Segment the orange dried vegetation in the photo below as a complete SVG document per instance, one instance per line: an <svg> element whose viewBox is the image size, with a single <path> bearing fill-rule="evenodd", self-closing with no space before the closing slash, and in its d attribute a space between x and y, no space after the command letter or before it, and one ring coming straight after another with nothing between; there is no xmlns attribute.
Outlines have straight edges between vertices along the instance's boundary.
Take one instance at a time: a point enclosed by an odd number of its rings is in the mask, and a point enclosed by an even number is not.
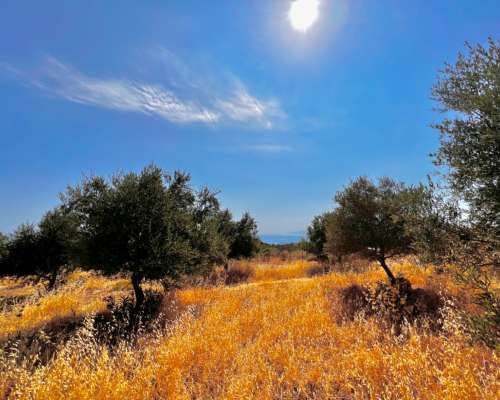
<svg viewBox="0 0 500 400"><path fill-rule="evenodd" d="M6 279L2 281L3 285L0 296L12 296L12 290L16 289L16 297L20 293L30 295L27 298L10 308L0 313L0 341L19 331L23 332L36 330L56 321L71 318L79 318L105 310L106 305L103 299L107 296L123 296L130 292L130 285L129 280L121 278L106 278L91 272L81 271L75 271L67 277L66 284L59 289L45 293L43 288L37 287L38 291L29 290L30 285L20 286L22 281L10 281Z"/></svg>
<svg viewBox="0 0 500 400"><path fill-rule="evenodd" d="M254 266L255 270L251 281L256 282L280 280L299 278L305 277L308 271L314 264L313 262L305 260L295 260L285 263L259 263Z"/></svg>
<svg viewBox="0 0 500 400"><path fill-rule="evenodd" d="M321 399L498 399L500 388L500 361L495 351L469 343L451 317L444 332L438 334L409 328L403 337L395 337L374 319L359 319L342 323L337 289L353 283L368 284L384 279L383 272L376 268L361 274L332 273L322 277L306 278L296 271L308 269L302 264L293 263L282 267L287 271L282 274L258 265L262 272L255 282L232 287L196 288L177 291L176 299L188 309L173 326L155 335L142 337L134 346L124 344L111 354L109 350L94 343L91 329L79 333L49 364L30 371L14 365L0 377L0 397L8 395L15 399ZM395 271L403 271L416 287L426 285L431 277L431 269L419 269L408 263L395 266ZM455 284L447 277L441 277L434 285L445 290L455 290Z"/></svg>

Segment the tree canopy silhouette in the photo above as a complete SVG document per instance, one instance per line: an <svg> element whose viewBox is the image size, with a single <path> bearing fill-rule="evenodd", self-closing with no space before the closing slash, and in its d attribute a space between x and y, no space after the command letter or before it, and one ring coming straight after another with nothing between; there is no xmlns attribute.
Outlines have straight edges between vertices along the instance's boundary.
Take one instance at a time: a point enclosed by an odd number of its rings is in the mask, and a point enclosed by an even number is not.
<svg viewBox="0 0 500 400"><path fill-rule="evenodd" d="M28 224L21 225L10 238L4 239L3 255L0 259L1 266L0 270L3 275L25 276L34 275L48 280L48 289L53 288L61 267L68 265L72 262L75 249L78 244L78 222L74 215L67 213L59 207L45 214L37 226Z"/></svg>
<svg viewBox="0 0 500 400"><path fill-rule="evenodd" d="M334 196L337 206L327 217L325 250L335 257L356 253L361 253L370 259L378 261L386 273L391 283L395 282L395 277L385 261L392 257L407 254L413 250L412 246L413 238L408 229L407 224L412 214L416 212L424 188L418 187L408 187L389 178L381 178L377 185L365 177L359 177Z"/></svg>
<svg viewBox="0 0 500 400"><path fill-rule="evenodd" d="M68 188L63 198L64 208L74 214L80 222L80 232L83 244L81 255L82 262L89 267L112 273L121 271L130 272L136 299L136 308L140 307L144 300L144 294L141 285L144 279L167 279L176 280L185 275L205 272L216 263L224 262L228 251L227 241L220 229L221 210L216 196L206 188L196 192L189 184L190 175L179 172L169 175L160 168L152 165L137 173L118 174L108 181L101 177L96 177L84 180L80 185Z"/></svg>

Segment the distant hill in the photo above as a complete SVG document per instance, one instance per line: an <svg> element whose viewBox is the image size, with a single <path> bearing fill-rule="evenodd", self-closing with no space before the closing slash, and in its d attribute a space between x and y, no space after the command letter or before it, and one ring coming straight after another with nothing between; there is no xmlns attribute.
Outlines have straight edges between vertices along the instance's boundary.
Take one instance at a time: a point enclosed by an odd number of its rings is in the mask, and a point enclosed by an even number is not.
<svg viewBox="0 0 500 400"><path fill-rule="evenodd" d="M298 243L301 239L305 237L305 233L298 232L297 233L287 234L267 234L259 235L261 240L266 243L271 244L281 244Z"/></svg>

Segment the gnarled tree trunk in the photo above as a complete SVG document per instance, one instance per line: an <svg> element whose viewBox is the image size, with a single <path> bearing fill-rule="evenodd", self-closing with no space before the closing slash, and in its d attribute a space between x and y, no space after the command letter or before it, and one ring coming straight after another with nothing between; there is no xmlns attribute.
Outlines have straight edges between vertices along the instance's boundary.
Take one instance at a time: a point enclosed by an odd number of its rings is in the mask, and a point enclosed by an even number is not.
<svg viewBox="0 0 500 400"><path fill-rule="evenodd" d="M135 296L135 311L137 312L143 304L145 299L144 293L142 287L141 288L141 283L144 277L142 273L138 272L133 272L131 278Z"/></svg>
<svg viewBox="0 0 500 400"><path fill-rule="evenodd" d="M388 277L391 284L392 285L394 285L396 281L396 279L395 277L389 268L385 261L387 259L384 257L379 257L378 261L386 273Z"/></svg>
<svg viewBox="0 0 500 400"><path fill-rule="evenodd" d="M47 286L47 290L51 290L54 289L57 280L59 269L59 268L54 267L47 278L48 279Z"/></svg>

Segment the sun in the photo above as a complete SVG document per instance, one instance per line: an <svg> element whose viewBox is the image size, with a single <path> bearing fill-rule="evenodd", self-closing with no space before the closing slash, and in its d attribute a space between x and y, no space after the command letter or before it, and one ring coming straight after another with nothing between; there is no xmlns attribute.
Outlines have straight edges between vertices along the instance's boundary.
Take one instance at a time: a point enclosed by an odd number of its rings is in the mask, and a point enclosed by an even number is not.
<svg viewBox="0 0 500 400"><path fill-rule="evenodd" d="M320 0L296 0L292 2L288 15L288 18L293 28L298 31L304 33L315 23L319 16L319 10Z"/></svg>

